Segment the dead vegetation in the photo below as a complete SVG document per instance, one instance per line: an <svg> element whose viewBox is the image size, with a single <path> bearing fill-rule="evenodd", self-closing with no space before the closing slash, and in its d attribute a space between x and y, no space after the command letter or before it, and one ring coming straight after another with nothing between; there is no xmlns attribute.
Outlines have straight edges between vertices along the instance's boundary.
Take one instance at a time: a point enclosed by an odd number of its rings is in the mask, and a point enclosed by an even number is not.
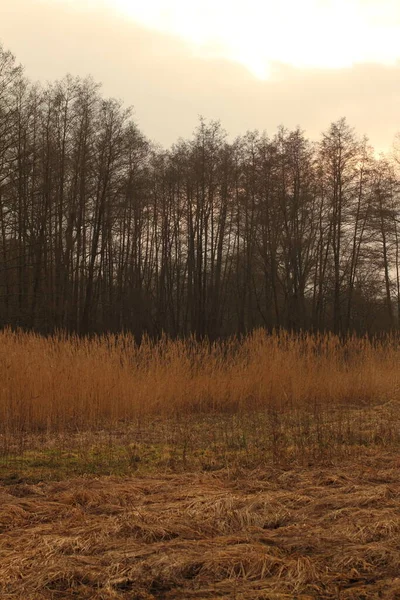
<svg viewBox="0 0 400 600"><path fill-rule="evenodd" d="M399 459L392 455L367 452L362 461L348 461L340 466L331 465L286 469L278 468L178 474L137 478L77 478L57 482L19 483L0 487L0 595L2 599L15 598L38 600L55 598L142 599L205 599L218 598L251 600L295 598L342 599L400 598L400 573Z"/></svg>
<svg viewBox="0 0 400 600"><path fill-rule="evenodd" d="M377 598L400 599L400 536L398 457L400 422L400 347L396 338L374 341L353 338L340 342L336 337L273 335L258 332L243 340L214 344L164 340L136 345L130 336L97 338L89 341L61 336L45 339L34 335L4 331L0 338L0 598L39 600L59 598L153 600L177 600L225 598L241 600L325 599L354 600Z"/></svg>
<svg viewBox="0 0 400 600"><path fill-rule="evenodd" d="M174 341L164 338L156 343L146 339L138 346L131 335L107 336L89 339L60 335L49 338L7 330L0 333L0 431L2 435L39 432L72 432L115 428L119 424L147 416L158 417L177 415L243 414L258 411L267 412L277 420L275 434L279 433L279 416L283 414L294 416L300 429L338 412L344 416L347 409L362 409L400 400L400 344L396 337L371 341L354 337L342 341L332 335L291 335L283 333L268 335L263 331L257 331L242 340L232 339L212 344L191 339ZM340 436L347 424L343 416L341 429L335 432Z"/></svg>

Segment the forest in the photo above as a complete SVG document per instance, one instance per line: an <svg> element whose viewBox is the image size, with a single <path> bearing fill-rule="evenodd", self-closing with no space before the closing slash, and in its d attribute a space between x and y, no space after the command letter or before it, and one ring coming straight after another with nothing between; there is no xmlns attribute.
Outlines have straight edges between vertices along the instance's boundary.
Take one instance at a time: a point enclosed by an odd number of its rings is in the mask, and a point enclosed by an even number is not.
<svg viewBox="0 0 400 600"><path fill-rule="evenodd" d="M343 118L332 123L317 141L310 141L299 127L291 131L280 125L273 136L253 130L231 141L220 123L201 118L191 139L180 139L167 150L148 140L121 101L103 98L96 81L69 76L47 85L31 83L11 52L0 46L0 325L46 333L61 330L75 334L131 332L138 340L144 335L217 339L263 327L268 331L277 330L370 334L395 330L400 322L400 233L399 156L394 153L377 156L366 137L360 137Z"/></svg>

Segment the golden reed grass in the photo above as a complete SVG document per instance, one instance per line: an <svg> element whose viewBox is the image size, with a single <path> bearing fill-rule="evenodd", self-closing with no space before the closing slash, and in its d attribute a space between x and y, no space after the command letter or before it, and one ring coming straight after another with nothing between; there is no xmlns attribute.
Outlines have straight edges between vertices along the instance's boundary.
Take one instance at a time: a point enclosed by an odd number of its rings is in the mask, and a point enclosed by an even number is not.
<svg viewBox="0 0 400 600"><path fill-rule="evenodd" d="M46 338L34 334L4 330L0 335L0 433L45 431L50 432L92 429L146 415L168 416L172 414L231 413L271 409L276 410L375 404L400 400L400 345L395 338L376 341L351 337L343 341L332 335L293 335L282 333L270 335L260 329L240 341L236 339L212 344L193 340L175 341L164 338L156 342L146 339L138 346L130 335L96 337L90 340L61 334Z"/></svg>

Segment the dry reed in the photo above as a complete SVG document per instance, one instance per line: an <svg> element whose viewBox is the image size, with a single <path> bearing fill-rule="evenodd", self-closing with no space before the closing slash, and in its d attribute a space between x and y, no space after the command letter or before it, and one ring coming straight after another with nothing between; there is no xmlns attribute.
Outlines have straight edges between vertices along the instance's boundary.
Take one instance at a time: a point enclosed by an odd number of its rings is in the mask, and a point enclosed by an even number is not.
<svg viewBox="0 0 400 600"><path fill-rule="evenodd" d="M95 428L108 422L130 419L141 414L231 412L288 407L295 409L306 405L377 404L400 399L400 346L395 339L372 343L366 339L350 338L342 342L333 335L324 336L277 334L270 336L259 330L240 342L236 339L213 344L163 339L157 343L146 340L138 346L130 335L100 337L90 340L59 335L49 338L7 330L0 333L0 420L2 428L33 431Z"/></svg>
<svg viewBox="0 0 400 600"><path fill-rule="evenodd" d="M201 447L225 448L224 466L231 458L225 450L241 450L249 461L249 448L256 459L269 453L278 458L306 455L311 448L314 454L336 453L346 445L397 444L399 437L397 406L400 400L400 346L396 338L376 341L351 337L343 341L332 335L292 335L285 333L271 335L258 330L242 340L234 339L212 344L191 339L174 341L164 338L156 342L146 339L139 345L128 335L98 337L90 340L61 334L46 338L33 334L6 330L0 333L0 437L4 455L11 449L11 440L32 435L79 435L83 432L120 432L138 422L146 422L154 444L160 436L160 426L167 444L180 447L182 460L186 463L190 452ZM130 445L132 462L137 459ZM218 460L208 468L218 468ZM25 440L19 449L27 448Z"/></svg>
<svg viewBox="0 0 400 600"><path fill-rule="evenodd" d="M54 598L154 600L161 598L175 600L223 598L227 600L281 600L285 599L354 600L381 598L392 600L400 598L400 566L398 498L400 491L397 455L367 453L362 461L346 462L337 467L292 468L288 470L272 468L214 474L188 474L134 478L72 479L60 482L0 486L0 526L2 542L0 546L0 597L4 598L44 600Z"/></svg>
<svg viewBox="0 0 400 600"><path fill-rule="evenodd" d="M324 599L400 598L399 578L398 455L400 424L400 347L395 337L381 341L353 338L342 341L333 336L274 334L258 331L241 341L235 339L214 344L193 341L146 340L138 347L130 335L101 337L90 340L60 335L49 338L6 330L0 336L0 598L82 598L146 600L230 598L240 600ZM114 477L135 471L134 478ZM74 478L75 473L86 474L84 479ZM108 473L113 477L86 477Z"/></svg>

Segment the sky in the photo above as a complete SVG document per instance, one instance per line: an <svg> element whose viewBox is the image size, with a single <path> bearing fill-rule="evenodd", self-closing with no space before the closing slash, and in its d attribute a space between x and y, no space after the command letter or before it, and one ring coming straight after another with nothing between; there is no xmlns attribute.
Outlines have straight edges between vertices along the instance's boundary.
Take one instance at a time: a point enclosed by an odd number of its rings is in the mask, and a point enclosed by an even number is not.
<svg viewBox="0 0 400 600"><path fill-rule="evenodd" d="M103 95L119 98L134 109L134 118L144 134L165 146L169 146L180 137L189 137L196 126L200 114L209 119L219 119L231 137L252 129L266 130L271 136L281 124L291 128L299 126L314 140L334 121L344 115L359 134L367 134L378 152L388 150L400 125L400 0L219 0L0 0L0 42L14 53L30 78L44 82L62 78L67 73L84 76L90 74L103 85Z"/></svg>

